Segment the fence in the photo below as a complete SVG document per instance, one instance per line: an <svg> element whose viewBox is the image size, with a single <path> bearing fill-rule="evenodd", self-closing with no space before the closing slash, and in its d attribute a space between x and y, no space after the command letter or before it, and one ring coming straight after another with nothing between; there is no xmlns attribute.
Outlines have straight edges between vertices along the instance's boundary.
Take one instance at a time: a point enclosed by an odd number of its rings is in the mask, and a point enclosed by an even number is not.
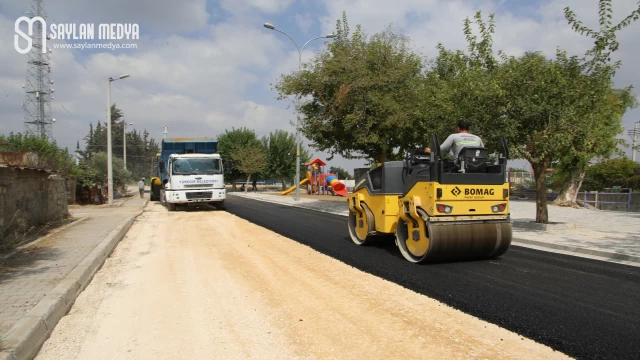
<svg viewBox="0 0 640 360"><path fill-rule="evenodd" d="M586 204L594 204L595 209L606 210L622 211L623 209L630 213L634 207L635 208L640 207L639 204L633 202L633 192L623 193L619 193L583 192L583 204L585 208L589 205Z"/></svg>
<svg viewBox="0 0 640 360"><path fill-rule="evenodd" d="M513 187L521 187L530 181L534 181L534 179L530 172L521 172L509 171L508 174L508 180L512 188Z"/></svg>
<svg viewBox="0 0 640 360"><path fill-rule="evenodd" d="M535 200L537 192L535 190L531 190L520 188L522 189L516 190L512 190L511 195L511 197L515 197L533 199ZM547 191L547 199L548 201L552 201L556 199L559 194L559 193L552 190Z"/></svg>

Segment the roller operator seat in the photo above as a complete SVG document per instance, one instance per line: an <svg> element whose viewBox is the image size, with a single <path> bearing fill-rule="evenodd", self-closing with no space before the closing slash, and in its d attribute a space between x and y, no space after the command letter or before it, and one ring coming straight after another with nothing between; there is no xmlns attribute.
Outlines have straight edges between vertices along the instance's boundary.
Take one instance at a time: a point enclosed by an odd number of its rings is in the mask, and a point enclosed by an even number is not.
<svg viewBox="0 0 640 360"><path fill-rule="evenodd" d="M461 172L470 173L484 173L487 167L488 149L481 147L465 147L459 152L457 160L457 165Z"/></svg>

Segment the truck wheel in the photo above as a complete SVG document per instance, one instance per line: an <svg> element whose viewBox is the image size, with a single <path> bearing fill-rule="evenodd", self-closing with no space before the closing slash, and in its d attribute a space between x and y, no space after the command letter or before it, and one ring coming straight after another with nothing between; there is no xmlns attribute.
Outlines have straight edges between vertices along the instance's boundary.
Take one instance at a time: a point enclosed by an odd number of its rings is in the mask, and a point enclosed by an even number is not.
<svg viewBox="0 0 640 360"><path fill-rule="evenodd" d="M176 204L174 203L167 203L167 207L168 211L172 212L176 210Z"/></svg>

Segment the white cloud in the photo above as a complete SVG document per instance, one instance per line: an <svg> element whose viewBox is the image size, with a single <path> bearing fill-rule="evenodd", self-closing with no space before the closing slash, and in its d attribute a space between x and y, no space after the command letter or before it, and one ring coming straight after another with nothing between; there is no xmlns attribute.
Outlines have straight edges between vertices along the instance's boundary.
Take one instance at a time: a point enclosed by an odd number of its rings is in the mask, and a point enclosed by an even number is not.
<svg viewBox="0 0 640 360"><path fill-rule="evenodd" d="M206 0L183 0L179 1L167 0L132 0L125 2L93 1L78 0L58 0L54 2L45 1L44 5L48 23L136 23L140 24L141 36L146 36L152 33L168 33L192 31L201 29L207 26L209 15L206 8ZM13 14L17 16L22 12L31 11L31 5L29 1L19 0L4 0L1 11L6 14Z"/></svg>
<svg viewBox="0 0 640 360"><path fill-rule="evenodd" d="M238 13L247 12L256 9L262 12L273 14L281 12L287 9L293 2L293 0L221 0L221 6L225 9L234 13Z"/></svg>
<svg viewBox="0 0 640 360"><path fill-rule="evenodd" d="M54 137L64 146L75 147L76 139L85 137L90 122L105 121L107 77L130 73L131 78L111 83L112 100L124 113L127 120L135 123L135 128L148 130L157 139L162 137L163 125L168 124L171 134L182 136L216 136L232 126L254 128L259 134L268 134L270 129L289 128L289 112L282 108L245 100L245 92L256 84L261 87L261 71L269 71L281 45L275 37L259 28L250 29L238 22L213 25L209 27L208 35L199 39L191 39L175 35L139 43L140 50L135 53L109 51L82 57L80 52L55 50L52 57L52 78L55 82L56 98L52 104L54 116L57 120L54 126ZM24 97L22 87L27 67L26 58L14 51L3 51L0 55L3 66L0 70L4 93L0 96L1 132L23 131L23 117L20 105ZM0 14L0 32L13 33L13 21ZM7 49L13 49L12 37L1 37L0 45ZM70 113L63 109L62 104Z"/></svg>
<svg viewBox="0 0 640 360"><path fill-rule="evenodd" d="M296 14L295 17L295 21L297 25L304 34L307 34L309 29L313 24L314 20L313 19L309 13L304 13L306 14Z"/></svg>

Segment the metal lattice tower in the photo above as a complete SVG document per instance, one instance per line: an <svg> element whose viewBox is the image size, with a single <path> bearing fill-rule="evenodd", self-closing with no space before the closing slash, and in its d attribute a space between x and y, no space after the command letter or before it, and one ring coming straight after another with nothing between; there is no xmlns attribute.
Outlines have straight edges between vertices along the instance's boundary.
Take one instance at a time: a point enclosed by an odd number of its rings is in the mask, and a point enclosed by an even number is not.
<svg viewBox="0 0 640 360"><path fill-rule="evenodd" d="M42 32L46 30L40 22L37 21L33 23L32 49L28 54L28 67L27 71L26 82L23 87L25 90L25 99L23 103L25 134L30 135L47 138L52 140L52 125L53 121L51 107L51 103L53 90L50 76L51 70L50 64L51 56L51 51L49 48L44 54L42 51L43 47ZM43 0L32 0L32 11L28 13L28 17L32 18L38 16L46 20L46 14L43 7Z"/></svg>

